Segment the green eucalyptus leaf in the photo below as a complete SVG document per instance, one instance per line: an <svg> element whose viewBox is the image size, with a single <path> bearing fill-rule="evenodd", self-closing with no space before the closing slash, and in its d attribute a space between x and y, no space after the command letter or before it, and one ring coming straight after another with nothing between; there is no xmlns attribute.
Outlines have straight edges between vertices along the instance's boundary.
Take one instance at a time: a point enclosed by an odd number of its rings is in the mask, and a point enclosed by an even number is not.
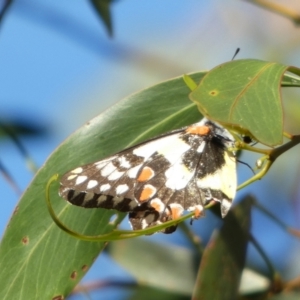
<svg viewBox="0 0 300 300"><path fill-rule="evenodd" d="M191 92L190 97L197 105L200 112L207 117L220 123L229 129L231 128L243 134L252 136L256 140L268 146L274 146L282 144L283 136L283 113L280 90L282 77L287 70L298 75L299 69L293 67L289 67L278 63L247 59L228 62L218 66L207 73L196 89ZM287 80L288 76L284 78Z"/></svg>
<svg viewBox="0 0 300 300"><path fill-rule="evenodd" d="M40 169L20 200L7 227L0 245L0 280L1 284L0 295L0 300L21 299L50 299L61 296L66 297L82 277L105 246L103 242L88 242L79 240L70 236L55 225L48 212L45 199L45 188L50 177L57 173L61 174L80 165L102 159L125 148L169 130L193 123L198 121L201 117L194 104L190 102L187 95L189 90L181 78L175 78L139 92L124 99L83 126L58 147ZM114 229L117 224L109 222L116 212L112 210L98 209L88 209L72 206L58 196L59 183L55 183L51 188L50 197L56 214L62 222L75 231L89 235L104 234ZM191 76L194 80L199 81L203 74L199 73Z"/></svg>

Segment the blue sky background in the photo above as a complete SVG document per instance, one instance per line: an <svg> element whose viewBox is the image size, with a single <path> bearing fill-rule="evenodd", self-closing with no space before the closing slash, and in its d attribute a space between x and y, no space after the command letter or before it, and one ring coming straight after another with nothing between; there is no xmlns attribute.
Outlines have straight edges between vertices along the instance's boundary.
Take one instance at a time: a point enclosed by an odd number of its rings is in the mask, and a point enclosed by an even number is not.
<svg viewBox="0 0 300 300"><path fill-rule="evenodd" d="M238 58L255 58L299 66L300 31L291 21L243 1L212 1L146 0L116 1L112 7L114 36L111 40L89 1L18 0L13 3L0 28L0 115L2 122L19 119L47 127L49 133L41 138L21 137L22 142L38 166L42 165L54 149L75 130L123 97L164 80L190 72L209 69L231 59L237 47L242 48ZM299 228L299 151L299 146L279 159L266 178L239 193L238 198L249 191L258 196L260 201L285 222ZM254 212L253 231L276 266L288 277L298 275L300 266L296 264L294 255L299 249L299 244L260 213ZM0 159L23 191L29 185L33 175L26 167L23 159L11 141L7 139L0 142ZM0 229L1 235L20 197L2 177L0 181L1 198ZM103 254L84 280L122 278L126 273ZM286 105L286 122L289 130L297 132L300 112L299 93L285 93L289 100ZM208 214L208 218L194 223L197 230L208 238L207 228L213 228L214 219ZM150 238L185 245L184 239L179 233L168 237L158 234ZM249 261L255 266L262 261L251 246L249 252ZM242 165L238 170L240 183L252 174ZM252 155L243 155L241 160L252 163L254 159ZM284 1L285 4L291 4L300 11L298 1ZM107 297L116 297L110 292Z"/></svg>

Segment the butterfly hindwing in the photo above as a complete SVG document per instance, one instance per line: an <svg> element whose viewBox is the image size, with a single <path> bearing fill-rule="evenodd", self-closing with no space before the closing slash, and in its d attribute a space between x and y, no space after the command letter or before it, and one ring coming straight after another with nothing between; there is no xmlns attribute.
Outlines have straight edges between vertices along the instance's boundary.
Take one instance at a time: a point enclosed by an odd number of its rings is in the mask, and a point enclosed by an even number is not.
<svg viewBox="0 0 300 300"><path fill-rule="evenodd" d="M194 211L197 218L202 214L204 205L211 201L217 201L221 203L222 216L226 215L235 194L236 184L235 155L232 149L234 145L234 139L228 131L216 123L204 119L198 123L179 129L133 147L124 150L106 159L77 168L63 175L61 180L60 195L73 204L89 208L99 207L109 209L116 209L123 212L129 212L129 218L134 230L141 229L171 220L179 218L185 210ZM176 230L176 225L166 229L164 233L170 233Z"/></svg>

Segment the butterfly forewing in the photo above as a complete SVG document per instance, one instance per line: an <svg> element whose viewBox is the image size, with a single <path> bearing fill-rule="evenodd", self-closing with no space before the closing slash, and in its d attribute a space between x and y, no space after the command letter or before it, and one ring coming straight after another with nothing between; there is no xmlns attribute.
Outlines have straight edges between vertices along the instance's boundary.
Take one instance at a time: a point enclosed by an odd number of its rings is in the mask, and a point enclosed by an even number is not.
<svg viewBox="0 0 300 300"><path fill-rule="evenodd" d="M235 154L232 150L234 146L234 139L228 131L219 125L203 118L199 123L177 130L130 148L124 150L106 159L77 168L63 175L61 180L60 195L73 204L89 208L99 207L109 209L116 209L123 212L130 212L129 217L133 229L141 229L178 218L182 215L184 210L195 211L195 216L199 217L202 213L204 205L211 201L217 201L221 203L222 216L226 215L236 191L236 165ZM172 226L163 232L170 233L175 230L177 226Z"/></svg>

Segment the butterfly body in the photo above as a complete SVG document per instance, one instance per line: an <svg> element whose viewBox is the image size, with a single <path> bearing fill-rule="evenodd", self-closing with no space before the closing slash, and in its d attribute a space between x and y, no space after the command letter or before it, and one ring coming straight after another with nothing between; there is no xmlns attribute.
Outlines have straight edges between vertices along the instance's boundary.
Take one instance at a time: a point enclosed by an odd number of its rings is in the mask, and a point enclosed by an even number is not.
<svg viewBox="0 0 300 300"><path fill-rule="evenodd" d="M185 210L194 211L196 219L203 214L204 206L211 201L221 202L221 213L223 217L227 214L236 190L236 160L234 150L234 139L230 133L218 124L204 118L200 122L168 133L135 146L124 150L106 159L77 168L63 175L61 180L60 195L71 203L80 206L88 208L98 208L115 209L122 212L129 212L130 222L134 230L142 229L171 220L179 218ZM170 233L176 230L176 225L166 229L164 233Z"/></svg>

